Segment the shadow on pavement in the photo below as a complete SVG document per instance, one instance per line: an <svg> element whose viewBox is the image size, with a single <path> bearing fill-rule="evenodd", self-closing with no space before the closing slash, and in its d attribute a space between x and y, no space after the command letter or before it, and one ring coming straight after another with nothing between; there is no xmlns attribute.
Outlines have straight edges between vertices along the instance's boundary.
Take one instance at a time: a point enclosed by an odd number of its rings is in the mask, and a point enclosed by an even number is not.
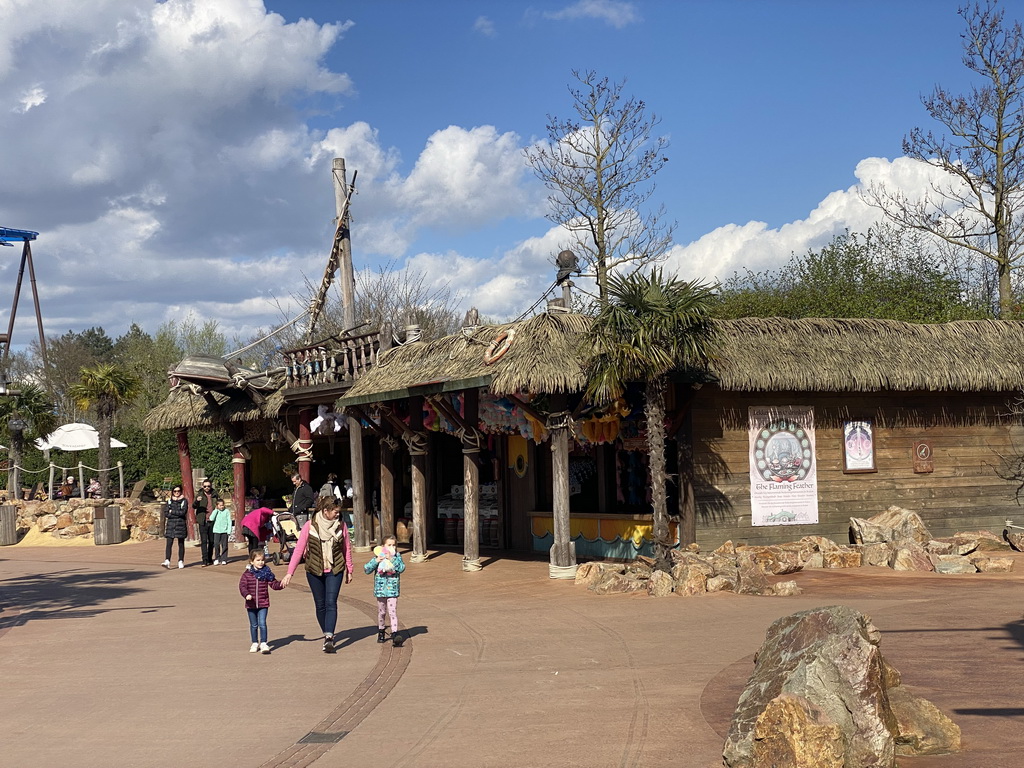
<svg viewBox="0 0 1024 768"><path fill-rule="evenodd" d="M31 620L89 617L112 610L150 611L170 606L138 606L130 608L107 609L101 607L104 602L144 592L143 587L131 585L150 578L154 574L122 570L98 572L74 569L9 578L0 582L0 607L6 615L0 615L0 630L16 625L23 625Z"/></svg>

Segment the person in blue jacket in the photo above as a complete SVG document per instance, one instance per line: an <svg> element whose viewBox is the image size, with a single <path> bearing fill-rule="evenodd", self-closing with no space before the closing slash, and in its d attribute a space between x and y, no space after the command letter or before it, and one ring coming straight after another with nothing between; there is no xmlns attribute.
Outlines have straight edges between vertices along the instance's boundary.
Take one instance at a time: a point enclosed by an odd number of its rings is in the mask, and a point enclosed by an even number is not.
<svg viewBox="0 0 1024 768"><path fill-rule="evenodd" d="M365 574L374 574L374 594L378 602L378 643L384 643L386 639L385 614L390 618L392 644L397 647L402 645L404 638L398 631L397 602L400 592L400 574L406 569L401 555L397 550L397 538L390 534L384 539L383 544L374 549L374 556L364 567Z"/></svg>

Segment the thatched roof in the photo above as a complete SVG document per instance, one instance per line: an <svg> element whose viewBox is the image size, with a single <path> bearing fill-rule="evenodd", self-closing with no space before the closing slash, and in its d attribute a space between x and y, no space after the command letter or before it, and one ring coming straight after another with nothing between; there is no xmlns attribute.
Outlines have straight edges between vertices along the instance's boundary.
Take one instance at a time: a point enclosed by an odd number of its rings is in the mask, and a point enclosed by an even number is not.
<svg viewBox="0 0 1024 768"><path fill-rule="evenodd" d="M576 392L584 386L584 356L580 337L590 328L590 317L571 313L544 313L517 323L481 326L472 331L462 331L431 342L417 342L392 349L381 355L375 367L366 374L336 403L336 407L397 399L419 392L428 393L485 386L498 395L522 392L543 393ZM491 365L484 363L484 355L490 343L500 332L514 330L515 336L507 354Z"/></svg>
<svg viewBox="0 0 1024 768"><path fill-rule="evenodd" d="M1024 322L989 320L928 324L872 319L826 319L744 318L716 321L721 349L707 371L696 376L731 391L806 391L829 392L904 391L1012 391L1024 389ZM469 339L462 332L427 343L417 343L392 350L337 403L336 407L403 398L413 393L428 393L485 386L497 395L519 392L580 392L585 385L586 353L580 348L591 318L575 314L543 314L517 324L515 341L507 355L491 367L484 364L482 355L489 341L510 324L478 328Z"/></svg>
<svg viewBox="0 0 1024 768"><path fill-rule="evenodd" d="M808 391L831 392L902 391L1010 391L1024 389L1024 322L992 320L960 321L941 324L920 324L878 319L824 319L744 318L717 322L722 346L711 367L721 389L745 391Z"/></svg>
<svg viewBox="0 0 1024 768"><path fill-rule="evenodd" d="M148 431L185 428L196 429L207 429L218 428L225 424L246 422L275 417L283 405L284 400L282 391L262 392L267 401L261 406L257 406L248 395L240 390L211 393L218 406L213 406L201 395L195 394L185 385L172 390L165 401L151 410L143 422L144 429Z"/></svg>

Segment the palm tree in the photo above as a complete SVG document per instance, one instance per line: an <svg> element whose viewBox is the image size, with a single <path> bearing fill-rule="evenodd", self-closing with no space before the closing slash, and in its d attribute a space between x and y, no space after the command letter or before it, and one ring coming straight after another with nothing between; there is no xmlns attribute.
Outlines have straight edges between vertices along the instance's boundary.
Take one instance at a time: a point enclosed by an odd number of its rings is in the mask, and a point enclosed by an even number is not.
<svg viewBox="0 0 1024 768"><path fill-rule="evenodd" d="M116 414L122 408L132 403L141 391L141 383L138 377L124 369L112 364L102 363L93 367L80 369L81 380L69 388L69 393L83 410L94 409L97 417L99 477L101 497L107 497L111 434Z"/></svg>
<svg viewBox="0 0 1024 768"><path fill-rule="evenodd" d="M606 403L622 395L628 381L644 381L650 480L652 497L656 568L669 571L669 532L666 488L665 427L665 397L669 373L680 366L703 364L715 349L715 334L710 315L714 297L711 287L697 281L689 282L665 276L659 267L646 274L612 275L609 280L609 301L601 306L593 324L590 339L595 351L591 366L587 394L596 403Z"/></svg>
<svg viewBox="0 0 1024 768"><path fill-rule="evenodd" d="M32 384L15 384L7 395L0 396L0 424L6 423L10 436L8 480L7 484L8 496L12 498L18 498L20 486L20 465L23 459L23 452L26 432L38 437L46 436L56 427L57 421L52 401L44 390Z"/></svg>

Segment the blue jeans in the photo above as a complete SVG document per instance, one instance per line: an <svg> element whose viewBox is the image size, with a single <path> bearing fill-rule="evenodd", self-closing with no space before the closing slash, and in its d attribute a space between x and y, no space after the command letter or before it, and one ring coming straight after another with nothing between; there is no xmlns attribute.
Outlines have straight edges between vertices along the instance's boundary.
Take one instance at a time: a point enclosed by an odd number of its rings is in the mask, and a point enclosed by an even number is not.
<svg viewBox="0 0 1024 768"><path fill-rule="evenodd" d="M317 620L322 631L329 636L334 634L337 622L337 602L343 578L343 573L327 573L320 575L314 575L307 571L306 576L314 601Z"/></svg>
<svg viewBox="0 0 1024 768"><path fill-rule="evenodd" d="M267 620L268 608L247 608L250 627L250 635L252 643L261 642L266 643L268 635L267 624ZM259 637L256 635L259 631Z"/></svg>

